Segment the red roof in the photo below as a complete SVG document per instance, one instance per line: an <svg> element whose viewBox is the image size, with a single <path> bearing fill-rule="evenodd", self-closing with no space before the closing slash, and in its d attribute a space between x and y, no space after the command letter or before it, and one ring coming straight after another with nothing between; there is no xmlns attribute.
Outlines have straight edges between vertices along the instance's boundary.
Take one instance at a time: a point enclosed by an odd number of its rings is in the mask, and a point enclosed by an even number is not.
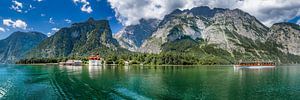
<svg viewBox="0 0 300 100"><path fill-rule="evenodd" d="M101 57L98 55L94 56L90 56L89 59L90 60L101 60Z"/></svg>

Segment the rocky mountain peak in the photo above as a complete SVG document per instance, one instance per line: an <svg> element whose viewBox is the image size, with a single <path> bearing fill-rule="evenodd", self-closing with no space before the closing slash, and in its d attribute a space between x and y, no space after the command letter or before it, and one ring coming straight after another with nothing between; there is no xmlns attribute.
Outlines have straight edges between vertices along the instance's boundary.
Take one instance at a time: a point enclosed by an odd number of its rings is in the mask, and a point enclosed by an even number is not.
<svg viewBox="0 0 300 100"><path fill-rule="evenodd" d="M201 7L197 7L190 9L192 10L186 10L186 12L188 12L196 16L201 16L209 18L211 18L215 16L215 14L224 12L225 11L229 10L230 9L215 8L212 9L207 6L199 6Z"/></svg>
<svg viewBox="0 0 300 100"><path fill-rule="evenodd" d="M146 41L142 46L140 50L142 52L160 53L160 45L163 45L164 43L174 41L186 36L188 36L195 40L200 38L206 40L211 44L220 44L219 47L227 50L232 51L237 48L231 42L233 41L238 42L243 41L239 36L245 37L253 41L258 40L264 40L267 35L269 29L261 23L254 17L249 14L238 9L230 10L229 9L215 8L211 9L211 8L204 6L200 6L202 7L198 7L181 11L182 10L176 10L168 15L167 14L160 23L158 27L151 37L151 39Z"/></svg>
<svg viewBox="0 0 300 100"><path fill-rule="evenodd" d="M298 25L297 24L284 22L285 23L277 23L273 25L272 26L269 33L270 37L269 38L269 40L277 41L275 42L282 45L282 47L280 48L283 52L292 54L296 55L300 55L300 26Z"/></svg>
<svg viewBox="0 0 300 100"><path fill-rule="evenodd" d="M299 25L298 25L294 23L284 22L280 22L282 23L276 23L270 27L273 28L292 28L298 30L300 30L300 29Z"/></svg>
<svg viewBox="0 0 300 100"><path fill-rule="evenodd" d="M156 29L160 20L156 19L141 19L139 24L135 25L133 25L127 26L122 29L117 33L114 36L118 41L121 46L122 47L127 49L131 51L136 51L142 44L145 40L149 38Z"/></svg>
<svg viewBox="0 0 300 100"><path fill-rule="evenodd" d="M132 51L136 51L146 53L157 53L166 52L166 50L178 51L187 51L191 49L197 49L200 44L211 45L215 48L222 49L229 53L229 56L239 59L243 58L250 59L247 57L281 60L285 62L290 62L288 59L296 57L292 55L300 55L300 45L299 26L297 25L286 23L279 23L274 25L270 28L263 24L252 15L239 9L233 9L211 8L204 6L184 10L177 9L164 17L157 26L150 29L155 29L146 33L148 34L153 34L145 36L144 41L138 41L143 45L138 46L134 40L138 39L136 34L145 33L145 31L129 31L133 29L146 29L141 27L146 24L141 24L134 26L126 27L117 34L119 42L122 45L126 48Z"/></svg>

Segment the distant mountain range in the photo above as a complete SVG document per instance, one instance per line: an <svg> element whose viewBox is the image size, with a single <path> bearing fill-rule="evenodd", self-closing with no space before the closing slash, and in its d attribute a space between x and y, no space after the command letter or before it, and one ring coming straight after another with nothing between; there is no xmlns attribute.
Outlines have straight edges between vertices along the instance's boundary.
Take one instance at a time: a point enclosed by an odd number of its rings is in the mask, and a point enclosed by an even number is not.
<svg viewBox="0 0 300 100"><path fill-rule="evenodd" d="M24 57L26 53L30 51L33 47L37 46L40 42L46 38L47 38L47 36L41 33L37 32L13 32L8 38L1 40L0 41L0 63L13 63L18 60L19 60Z"/></svg>
<svg viewBox="0 0 300 100"><path fill-rule="evenodd" d="M72 24L71 27L62 28L52 36L47 39L45 35L26 37L25 34L18 35L17 32L6 39L0 41L0 58L1 62L12 62L22 58L52 58L59 57L82 56L87 56L95 53L99 53L102 55L106 55L112 53L129 53L131 52L152 53L156 54L164 52L174 52L178 54L190 54L202 56L211 55L218 57L231 62L239 60L254 60L256 59L271 60L281 63L300 63L300 26L292 23L276 23L270 28L265 26L253 16L238 9L232 9L234 10L217 8L212 9L204 6L202 7L198 7L188 10L178 10L178 9L167 15L162 20L156 19L141 19L139 24L136 25L126 26L113 36L109 24L108 20L95 20L91 18L85 22ZM28 42L20 41L23 39L15 39L22 42L14 43L6 42L16 38L24 38ZM21 49L12 49L12 47L18 47ZM18 41L10 41L14 42Z"/></svg>
<svg viewBox="0 0 300 100"><path fill-rule="evenodd" d="M35 57L46 58L66 57L75 56L88 56L94 54L100 54L104 55L111 52L124 50L126 49L121 48L118 43L116 39L113 38L111 30L109 24L108 20L94 20L92 17L85 22L72 24L71 27L62 28L52 36L48 38L41 42L38 46L34 48L27 54L27 58L37 58Z"/></svg>

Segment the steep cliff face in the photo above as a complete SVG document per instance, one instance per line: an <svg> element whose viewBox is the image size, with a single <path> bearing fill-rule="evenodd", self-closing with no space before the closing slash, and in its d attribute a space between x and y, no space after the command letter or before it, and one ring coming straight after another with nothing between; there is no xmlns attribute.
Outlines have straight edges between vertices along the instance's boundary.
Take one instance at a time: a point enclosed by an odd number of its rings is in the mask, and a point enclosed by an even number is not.
<svg viewBox="0 0 300 100"><path fill-rule="evenodd" d="M95 20L91 18L85 22L72 24L72 26L71 27L63 28L61 29L52 36L45 40L30 52L27 55L28 58L39 57L46 57L51 58L58 57L79 56L86 56L95 53L99 53L101 54L109 52L118 50L119 48L118 41L113 38L109 24L110 23L106 20Z"/></svg>
<svg viewBox="0 0 300 100"><path fill-rule="evenodd" d="M141 19L140 22L140 24L134 25L126 26L113 36L118 40L118 41L121 47L125 48L131 51L136 51L141 46L144 41L150 37L155 30L158 25L158 24L160 21L156 19L152 19L144 20L146 19Z"/></svg>
<svg viewBox="0 0 300 100"><path fill-rule="evenodd" d="M24 54L31 50L33 47L37 46L40 42L46 38L47 38L47 36L41 33L37 32L14 32L7 38L3 40L0 40L0 63L13 63L20 59L22 59L24 56Z"/></svg>
<svg viewBox="0 0 300 100"><path fill-rule="evenodd" d="M253 16L238 9L232 9L234 10L217 8L212 9L205 7L198 7L188 10L176 10L165 16L163 20L158 25L153 32L142 44L140 48L132 50L145 53L149 53L174 52L189 53L201 55L210 54L218 56L226 55L226 59L233 60L256 60L258 59L271 60L279 62L284 62L295 63L299 57L299 46L299 29L298 25L284 24L276 24L269 28L264 25ZM139 32L133 32L133 34L144 34Z"/></svg>
<svg viewBox="0 0 300 100"><path fill-rule="evenodd" d="M276 41L276 43L280 44L284 47L279 49L282 50L280 51L287 53L293 54L296 55L300 55L300 26L296 24L288 23L277 23L272 26L270 31L269 34L270 35L269 39L272 40Z"/></svg>
<svg viewBox="0 0 300 100"><path fill-rule="evenodd" d="M242 11L237 9L233 10L216 8L215 9L211 9L207 7L198 7L190 10L183 10L185 11L176 10L170 14L165 17L151 37L151 38L146 41L139 50L141 52L153 53L157 53L161 52L161 47L164 43L176 40L181 38L185 36L188 36L195 40L196 39L203 39L207 41L211 44L218 44L218 47L231 51L238 49L244 50L234 44L239 43L242 41L249 41L239 38L239 36L247 38L251 41L260 40L264 41L269 29L258 21L256 18Z"/></svg>

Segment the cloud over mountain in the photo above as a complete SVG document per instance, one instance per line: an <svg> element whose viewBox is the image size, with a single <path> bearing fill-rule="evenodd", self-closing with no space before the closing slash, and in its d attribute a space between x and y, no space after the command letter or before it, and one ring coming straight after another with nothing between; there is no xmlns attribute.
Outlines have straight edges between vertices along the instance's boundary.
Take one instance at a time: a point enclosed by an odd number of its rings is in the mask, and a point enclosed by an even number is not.
<svg viewBox="0 0 300 100"><path fill-rule="evenodd" d="M121 0L123 1L117 0L108 0L111 6L116 12L116 16L120 22L124 25L128 25L137 24L142 17L146 19L153 18L162 19L164 15L169 13L176 9L190 9L194 7L201 6L208 6L212 8L218 7L219 8L228 8L233 9L238 8L242 10L247 12L256 17L266 25L269 26L274 23L279 22L286 21L291 19L296 16L300 16L300 2L297 0Z"/></svg>
<svg viewBox="0 0 300 100"><path fill-rule="evenodd" d="M10 19L3 19L3 25L8 26L12 26L10 27L24 29L24 31L27 27L27 26L26 22L19 19L18 19L15 21L14 21Z"/></svg>

